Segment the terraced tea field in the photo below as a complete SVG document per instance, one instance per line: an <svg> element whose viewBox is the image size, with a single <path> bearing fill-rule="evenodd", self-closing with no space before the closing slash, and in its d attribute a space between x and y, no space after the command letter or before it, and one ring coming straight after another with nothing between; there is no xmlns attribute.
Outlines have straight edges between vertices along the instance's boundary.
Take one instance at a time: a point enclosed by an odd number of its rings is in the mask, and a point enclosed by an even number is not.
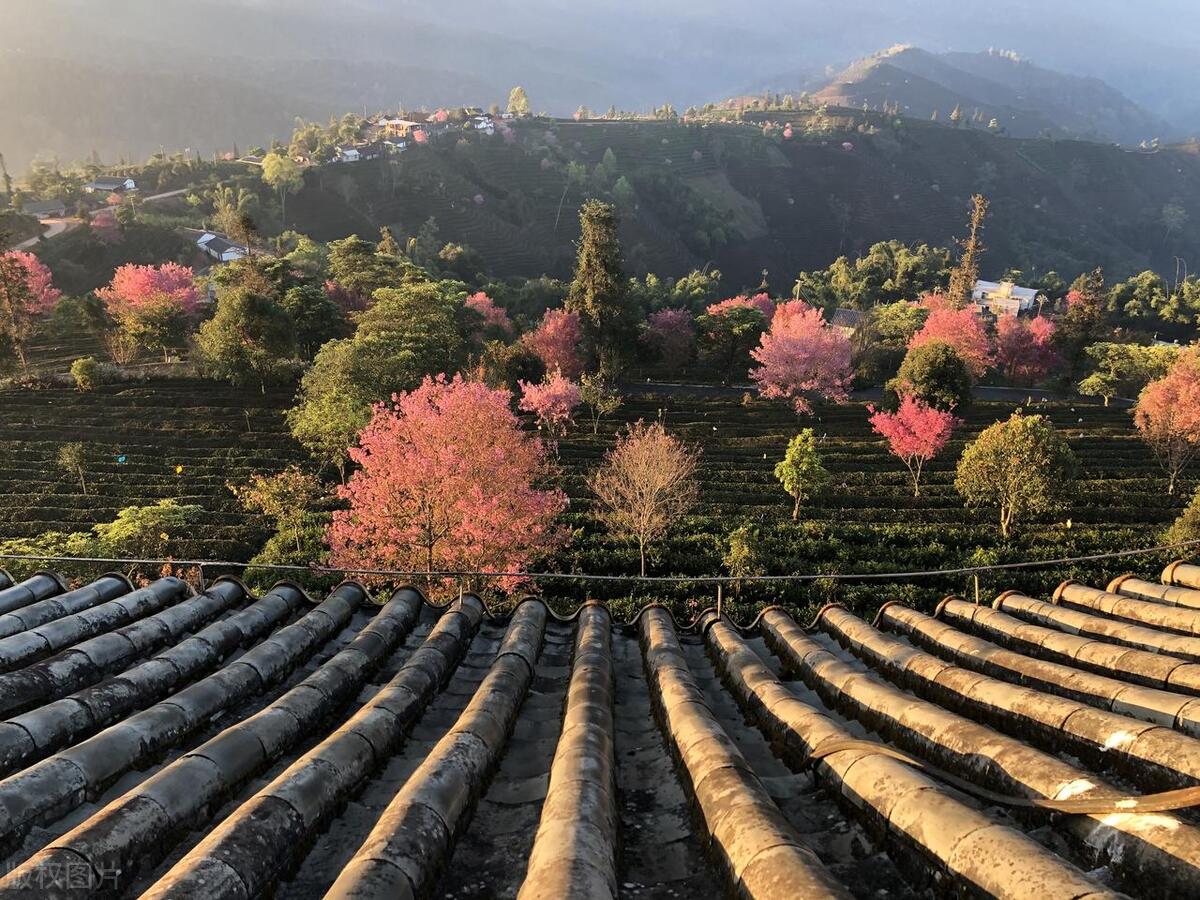
<svg viewBox="0 0 1200 900"><path fill-rule="evenodd" d="M1067 436L1081 465L1069 505L1055 520L1020 526L1011 544L1001 543L991 513L966 510L953 487L953 466L965 442L988 424L1011 413L1012 404L978 403L945 455L928 469L920 498L912 497L907 473L869 430L863 403L823 409L812 420L800 420L781 403L660 395L629 396L616 419L602 423L597 437L583 421L558 446L565 488L572 499L567 521L578 533L575 542L548 568L571 572L635 574L636 549L605 536L591 515L584 474L599 461L623 422L662 416L668 427L703 449L701 504L651 556L650 574L699 576L722 573L728 533L745 522L764 526L760 567L766 574L898 571L1079 555L1153 545L1190 495L1190 482L1175 499L1166 496L1159 470L1131 427L1127 411L1060 402L1039 406ZM211 382L165 379L106 387L89 396L67 389L0 392L0 488L6 499L0 539L82 529L113 519L121 508L171 498L205 508L204 527L180 542L177 556L212 559L249 559L268 536L236 506L224 483L278 470L305 457L287 433L283 415L291 394L235 390ZM829 492L791 523L790 503L771 471L791 436L805 424L815 428L832 481ZM786 592L788 601L841 599L867 610L896 595L929 607L948 592L974 591L973 581L955 577L906 585L817 586ZM633 606L652 599L674 600L681 612L703 600L689 587L590 585L585 592ZM1006 585L1044 594L1066 575L1100 582L1119 573L1120 561L1068 572L1009 572ZM54 464L59 447L67 441L85 441L93 452L88 493ZM732 599L747 605L784 599L782 588L756 586ZM556 581L543 584L549 598L569 603L584 588L578 583ZM1000 589L985 578L981 590Z"/></svg>
<svg viewBox="0 0 1200 900"><path fill-rule="evenodd" d="M276 471L305 456L286 431L283 415L291 393L240 392L211 382L183 379L160 379L138 384L108 385L86 395L67 388L0 391L0 490L6 498L6 514L0 520L0 538L34 536L49 531L85 531L95 523L111 521L125 506L150 504L169 498L207 510L203 530L182 542L181 555L202 558L241 558L256 551L264 537L256 526L249 525L224 483L245 480L251 473ZM62 444L83 441L90 452L87 495L77 481L60 470L54 461Z"/></svg>

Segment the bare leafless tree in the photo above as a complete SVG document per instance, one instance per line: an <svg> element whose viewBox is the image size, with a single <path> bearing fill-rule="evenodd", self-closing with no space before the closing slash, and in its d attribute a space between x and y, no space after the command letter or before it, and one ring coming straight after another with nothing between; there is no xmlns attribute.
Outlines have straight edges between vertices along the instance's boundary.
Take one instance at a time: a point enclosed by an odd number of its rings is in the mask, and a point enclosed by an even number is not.
<svg viewBox="0 0 1200 900"><path fill-rule="evenodd" d="M640 420L618 438L616 446L607 453L601 466L589 475L587 483L602 505L598 516L616 536L636 540L639 550L641 575L646 575L646 549L693 505L699 495L695 475L700 453L668 433L661 423L646 424Z"/></svg>

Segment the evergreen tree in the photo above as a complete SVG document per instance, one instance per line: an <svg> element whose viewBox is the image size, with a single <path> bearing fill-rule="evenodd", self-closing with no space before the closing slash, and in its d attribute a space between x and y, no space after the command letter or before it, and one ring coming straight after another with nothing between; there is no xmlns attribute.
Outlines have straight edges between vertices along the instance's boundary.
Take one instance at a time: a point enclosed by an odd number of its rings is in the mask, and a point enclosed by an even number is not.
<svg viewBox="0 0 1200 900"><path fill-rule="evenodd" d="M618 234L618 218L615 206L598 200L588 200L580 209L581 232L575 274L566 301L567 309L579 315L584 329L585 344L593 362L617 362L624 348L631 345L633 324Z"/></svg>
<svg viewBox="0 0 1200 900"><path fill-rule="evenodd" d="M402 254L400 247L389 227L385 225L381 227L380 232L381 238L376 249L378 253L398 257Z"/></svg>
<svg viewBox="0 0 1200 900"><path fill-rule="evenodd" d="M980 234L988 209L988 200L980 194L972 196L972 208L968 237L960 242L963 252L959 264L951 272L948 295L951 303L960 308L967 306L970 302L975 284L979 276L979 260L984 251Z"/></svg>

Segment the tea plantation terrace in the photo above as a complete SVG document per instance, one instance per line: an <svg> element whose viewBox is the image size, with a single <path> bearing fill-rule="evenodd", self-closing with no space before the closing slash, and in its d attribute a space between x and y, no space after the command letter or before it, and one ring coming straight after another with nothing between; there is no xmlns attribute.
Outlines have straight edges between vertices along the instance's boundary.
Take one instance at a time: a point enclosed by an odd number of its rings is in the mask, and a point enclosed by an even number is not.
<svg viewBox="0 0 1200 900"><path fill-rule="evenodd" d="M1175 562L1158 582L1127 574L1103 588L1068 582L1044 599L1007 591L987 607L948 597L933 616L886 603L873 624L831 604L807 628L778 606L742 627L709 611L686 625L652 604L623 624L593 601L562 619L531 598L501 616L470 594L443 608L402 587L379 605L363 585L347 581L318 601L286 581L260 597L229 576L198 593L171 576L138 588L114 573L75 588L45 571L0 591L0 898L106 895L153 898L516 896L524 898L925 896L925 892L1019 898L1196 897L1200 887L1200 782L1200 566Z"/></svg>

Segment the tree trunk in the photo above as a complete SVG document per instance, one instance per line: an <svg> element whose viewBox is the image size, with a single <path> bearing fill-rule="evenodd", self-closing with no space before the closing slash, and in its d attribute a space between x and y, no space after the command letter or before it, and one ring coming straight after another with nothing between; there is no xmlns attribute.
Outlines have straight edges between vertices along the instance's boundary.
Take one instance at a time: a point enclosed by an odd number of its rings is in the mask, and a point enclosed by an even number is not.
<svg viewBox="0 0 1200 900"><path fill-rule="evenodd" d="M1003 504L1000 509L1000 524L1002 537L1007 539L1009 536L1010 522L1011 514Z"/></svg>
<svg viewBox="0 0 1200 900"><path fill-rule="evenodd" d="M82 492L86 496L88 492L84 474L81 470L79 474Z"/></svg>
<svg viewBox="0 0 1200 900"><path fill-rule="evenodd" d="M640 569L640 575L645 578L646 572L646 561L645 544L644 540L639 539Z"/></svg>
<svg viewBox="0 0 1200 900"><path fill-rule="evenodd" d="M797 522L800 506L800 498L796 497L792 513L792 520Z"/></svg>
<svg viewBox="0 0 1200 900"><path fill-rule="evenodd" d="M1176 484L1177 472L1173 470L1169 472L1167 494L1173 496Z"/></svg>

